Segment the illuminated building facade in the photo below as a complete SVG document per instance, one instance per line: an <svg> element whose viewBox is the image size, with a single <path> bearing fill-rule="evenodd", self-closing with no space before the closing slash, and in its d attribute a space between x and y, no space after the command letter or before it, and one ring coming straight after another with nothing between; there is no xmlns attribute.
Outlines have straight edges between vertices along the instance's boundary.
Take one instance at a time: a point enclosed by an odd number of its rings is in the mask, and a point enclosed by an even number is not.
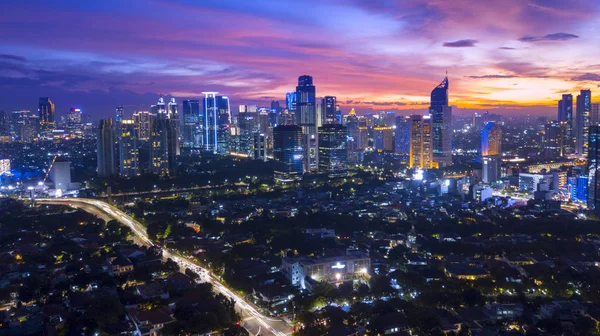
<svg viewBox="0 0 600 336"><path fill-rule="evenodd" d="M281 271L288 279L292 285L305 289L310 288L310 282L326 282L337 283L354 280L363 277L368 276L371 266L371 260L367 254L358 252L349 253L342 256L325 258L305 257L287 257L282 259Z"/></svg>
<svg viewBox="0 0 600 336"><path fill-rule="evenodd" d="M200 113L200 105L199 100L184 100L182 104L183 119L182 128L182 137L183 147L188 148L199 148L202 144L202 133Z"/></svg>
<svg viewBox="0 0 600 336"><path fill-rule="evenodd" d="M565 148L564 154L571 154L575 152L575 144L576 136L573 111L573 96L570 94L563 94L561 99L558 103L558 123L564 123L565 127L564 130L563 141Z"/></svg>
<svg viewBox="0 0 600 336"><path fill-rule="evenodd" d="M564 141L564 137L566 133L567 122L549 121L545 124L543 140L543 149L542 154L544 158L548 160L562 158L566 153L566 147Z"/></svg>
<svg viewBox="0 0 600 336"><path fill-rule="evenodd" d="M501 174L502 139L502 129L498 123L492 121L487 123L486 123L482 130L481 135L482 172L482 178L483 182L490 183L495 182L500 180Z"/></svg>
<svg viewBox="0 0 600 336"><path fill-rule="evenodd" d="M309 134L313 135L316 134L316 124L317 120L316 105L316 88L314 85L312 76L305 75L298 77L298 84L296 88L296 112L298 125L302 127L303 134Z"/></svg>
<svg viewBox="0 0 600 336"><path fill-rule="evenodd" d="M597 213L600 212L600 139L600 126L596 125L589 126L588 149L588 178L589 176L588 199L587 204L589 209Z"/></svg>
<svg viewBox="0 0 600 336"><path fill-rule="evenodd" d="M283 183L293 181L301 178L303 173L303 158L302 135L302 128L296 125L278 125L273 132L274 141L273 146L274 159L279 163L275 173L275 178L278 182Z"/></svg>
<svg viewBox="0 0 600 336"><path fill-rule="evenodd" d="M348 162L348 152L347 145L348 133L346 127L338 124L327 124L318 128L319 167L319 172L326 173L331 177L339 176L343 176L347 174Z"/></svg>
<svg viewBox="0 0 600 336"><path fill-rule="evenodd" d="M55 107L52 101L47 97L39 98L39 104L38 109L40 128L40 132L46 133L53 130L55 126Z"/></svg>
<svg viewBox="0 0 600 336"><path fill-rule="evenodd" d="M150 137L150 169L152 173L162 176L173 176L176 172L176 158L178 150L177 131L176 121L168 118L157 118L152 125Z"/></svg>
<svg viewBox="0 0 600 336"><path fill-rule="evenodd" d="M448 99L449 83L447 75L442 82L435 88L431 92L430 110L431 120L431 133L433 160L437 162L441 166L451 165L452 161L452 129L451 125L452 119L452 112L451 108L448 104Z"/></svg>
<svg viewBox="0 0 600 336"><path fill-rule="evenodd" d="M140 175L139 162L139 146L137 138L136 126L133 120L121 119L120 125L119 146L119 172L121 176L128 177L134 177Z"/></svg>
<svg viewBox="0 0 600 336"><path fill-rule="evenodd" d="M591 122L591 90L581 90L576 100L576 153L581 156L587 156L587 150L589 134L589 129Z"/></svg>
<svg viewBox="0 0 600 336"><path fill-rule="evenodd" d="M116 174L115 156L114 150L115 146L115 137L113 121L112 119L101 119L99 125L97 147L97 171L99 176L104 177Z"/></svg>
<svg viewBox="0 0 600 336"><path fill-rule="evenodd" d="M409 168L416 168L429 169L433 167L432 142L432 127L431 116L427 115L426 116L420 115L411 115L410 124L410 147Z"/></svg>
<svg viewBox="0 0 600 336"><path fill-rule="evenodd" d="M394 152L393 141L393 128L390 126L378 126L373 128L373 132L374 146L375 150L382 152L390 152L388 153Z"/></svg>
<svg viewBox="0 0 600 336"><path fill-rule="evenodd" d="M216 92L202 92L205 96L203 102L204 140L203 138L204 150L215 153L222 154L227 154L229 151L230 129L230 107L229 98L225 96L218 96Z"/></svg>

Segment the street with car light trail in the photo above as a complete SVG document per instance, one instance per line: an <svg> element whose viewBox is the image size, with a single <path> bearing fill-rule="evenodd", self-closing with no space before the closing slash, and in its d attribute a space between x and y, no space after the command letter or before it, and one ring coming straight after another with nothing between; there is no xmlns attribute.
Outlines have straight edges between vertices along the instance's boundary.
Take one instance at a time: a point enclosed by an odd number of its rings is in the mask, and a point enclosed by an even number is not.
<svg viewBox="0 0 600 336"><path fill-rule="evenodd" d="M245 328L253 335L257 335L267 331L277 336L282 336L291 335L292 329L290 325L280 319L276 319L264 316L252 305L225 286L207 270L197 264L166 249L161 247L164 258L169 258L177 262L183 269L187 268L195 272L205 281L211 283L215 292L220 293L235 300L237 309L242 319L241 325ZM135 241L146 246L157 246L147 236L144 226L116 207L102 201L90 199L77 198L59 199L51 199L41 198L36 200L37 204L58 205L66 205L86 211L104 219L111 218L130 228L135 236Z"/></svg>

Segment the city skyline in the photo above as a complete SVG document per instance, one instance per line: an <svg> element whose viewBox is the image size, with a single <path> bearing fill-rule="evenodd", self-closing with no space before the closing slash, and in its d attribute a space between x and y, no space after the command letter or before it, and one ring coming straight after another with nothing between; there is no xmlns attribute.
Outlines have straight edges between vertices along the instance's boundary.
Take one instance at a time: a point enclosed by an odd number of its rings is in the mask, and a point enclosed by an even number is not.
<svg viewBox="0 0 600 336"><path fill-rule="evenodd" d="M458 3L414 0L395 4L380 2L366 7L357 2L328 1L310 3L317 15L302 16L290 2L257 1L250 7L234 1L206 2L131 2L125 5L111 1L74 6L71 2L37 2L36 7L9 0L0 4L0 35L3 41L0 45L0 109L34 109L38 97L50 97L56 105L58 115L64 115L70 107L77 106L99 118L111 116L116 105L124 105L129 114L146 106L160 94L180 100L201 98L202 91L217 91L230 96L233 104L266 104L275 99L283 102L286 93L293 90L297 77L306 74L314 77L318 97L333 95L346 111L353 107L360 114L367 112L412 110L419 114L427 110L429 92L446 70L454 83L449 104L459 108L452 112L461 115L460 110L478 108L511 115L554 115L556 102L564 92L574 94L583 89L591 89L594 95L600 79L600 67L594 60L594 53L584 52L599 42L595 33L600 4L584 0L567 3L552 1L501 1L479 3L465 0ZM153 25L156 19L177 17L166 25ZM323 13L336 12L335 19Z"/></svg>

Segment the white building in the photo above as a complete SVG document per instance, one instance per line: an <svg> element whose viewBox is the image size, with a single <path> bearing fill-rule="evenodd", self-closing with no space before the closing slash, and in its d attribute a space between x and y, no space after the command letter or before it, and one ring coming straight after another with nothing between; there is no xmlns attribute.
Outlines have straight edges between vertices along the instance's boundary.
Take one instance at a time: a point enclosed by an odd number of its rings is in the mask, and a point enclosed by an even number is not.
<svg viewBox="0 0 600 336"><path fill-rule="evenodd" d="M0 175L1 175L11 170L10 160L8 159L0 159Z"/></svg>

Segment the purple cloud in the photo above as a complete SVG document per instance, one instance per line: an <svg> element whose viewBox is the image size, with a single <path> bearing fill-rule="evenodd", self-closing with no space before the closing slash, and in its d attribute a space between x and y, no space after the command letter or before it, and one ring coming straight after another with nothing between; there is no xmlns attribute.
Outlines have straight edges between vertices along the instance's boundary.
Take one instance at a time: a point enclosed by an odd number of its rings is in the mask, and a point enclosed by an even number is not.
<svg viewBox="0 0 600 336"><path fill-rule="evenodd" d="M447 42L443 43L443 46L446 47L460 48L465 47L475 47L478 42L478 40L470 39L462 39L464 40L459 40L451 42Z"/></svg>
<svg viewBox="0 0 600 336"><path fill-rule="evenodd" d="M496 75L478 75L480 76L475 75L467 76L468 78L477 79L493 79L512 78L516 78L519 76L513 75L502 75L498 74Z"/></svg>
<svg viewBox="0 0 600 336"><path fill-rule="evenodd" d="M577 76L572 78L573 81L600 81L600 74L589 73L585 73L585 74Z"/></svg>
<svg viewBox="0 0 600 336"><path fill-rule="evenodd" d="M549 34L542 36L533 36L527 35L520 38L519 37L519 41L524 42L529 42L552 41L565 41L574 39L579 38L579 36L574 34L566 33L552 33L554 34Z"/></svg>

